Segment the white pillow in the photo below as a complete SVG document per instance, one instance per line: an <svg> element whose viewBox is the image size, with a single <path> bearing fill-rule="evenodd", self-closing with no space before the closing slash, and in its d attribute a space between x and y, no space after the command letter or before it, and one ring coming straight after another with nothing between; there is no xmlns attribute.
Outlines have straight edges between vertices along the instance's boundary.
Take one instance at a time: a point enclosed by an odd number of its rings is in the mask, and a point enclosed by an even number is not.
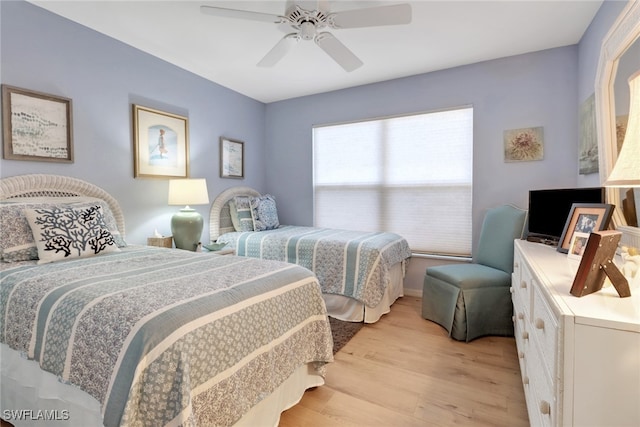
<svg viewBox="0 0 640 427"><path fill-rule="evenodd" d="M105 222L116 242L118 247L125 247L126 243L118 231L116 221L107 203L103 200L98 198L78 196L79 197L34 197L7 199L0 201L0 257L3 262L13 262L38 259L38 252L33 237L32 231L24 213L25 209L31 209L52 208L57 206L76 207L87 207L95 204L103 207Z"/></svg>
<svg viewBox="0 0 640 427"><path fill-rule="evenodd" d="M24 212L32 232L37 248L39 261L38 265L66 259L88 257L106 253L120 251L113 236L105 223L102 207L97 205L86 207L78 207L62 206L49 208L27 209Z"/></svg>

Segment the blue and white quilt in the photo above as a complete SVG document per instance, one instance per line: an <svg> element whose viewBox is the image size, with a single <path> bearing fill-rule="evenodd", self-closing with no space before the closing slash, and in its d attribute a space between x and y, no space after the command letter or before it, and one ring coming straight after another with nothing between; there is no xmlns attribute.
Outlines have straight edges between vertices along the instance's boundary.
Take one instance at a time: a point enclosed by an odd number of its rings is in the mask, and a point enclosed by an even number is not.
<svg viewBox="0 0 640 427"><path fill-rule="evenodd" d="M306 269L286 263L150 247L126 247L120 252L41 265L33 261L0 264L0 341L39 363L40 367L93 396L101 403L105 426L162 425L230 425L276 388L298 367L309 363L323 376L325 364L333 360L331 332L317 279Z"/></svg>
<svg viewBox="0 0 640 427"><path fill-rule="evenodd" d="M366 232L299 226L282 226L278 229L256 232L237 232L225 233L218 238L217 242L223 242L236 249L236 255L293 263L312 270L318 277L323 293L343 295L356 299L369 307L376 307L380 302L391 279L390 272L391 266L407 259L412 255L406 239L394 233L382 232Z"/></svg>

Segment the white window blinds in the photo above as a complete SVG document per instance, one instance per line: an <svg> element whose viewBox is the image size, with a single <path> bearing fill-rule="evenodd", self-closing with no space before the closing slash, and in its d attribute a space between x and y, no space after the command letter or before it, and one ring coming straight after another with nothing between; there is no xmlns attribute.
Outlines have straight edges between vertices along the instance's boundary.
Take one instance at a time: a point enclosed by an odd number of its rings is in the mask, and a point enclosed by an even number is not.
<svg viewBox="0 0 640 427"><path fill-rule="evenodd" d="M313 128L314 204L314 222L316 226L371 231L386 231L398 233L406 238L414 252L467 256L471 254L472 163L473 153L473 108L466 108L336 125L318 126Z"/></svg>

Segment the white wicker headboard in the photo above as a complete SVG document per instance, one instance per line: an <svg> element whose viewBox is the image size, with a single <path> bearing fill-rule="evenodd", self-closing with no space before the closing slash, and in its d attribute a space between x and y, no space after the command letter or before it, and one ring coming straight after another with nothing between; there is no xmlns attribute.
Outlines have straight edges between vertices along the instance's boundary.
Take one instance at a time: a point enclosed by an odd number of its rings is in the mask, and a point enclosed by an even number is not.
<svg viewBox="0 0 640 427"><path fill-rule="evenodd" d="M104 200L109 206L115 218L118 230L123 238L125 237L125 226L123 213L116 199L103 189L88 182L72 177L56 175L38 174L29 174L3 178L0 181L0 200L24 197L61 197L80 196L95 197Z"/></svg>
<svg viewBox="0 0 640 427"><path fill-rule="evenodd" d="M213 242L222 234L235 231L232 222L228 202L236 196L240 196L244 195L249 196L260 196L259 192L249 187L241 187L233 187L224 191L217 196L212 204L210 211L209 223L210 241Z"/></svg>

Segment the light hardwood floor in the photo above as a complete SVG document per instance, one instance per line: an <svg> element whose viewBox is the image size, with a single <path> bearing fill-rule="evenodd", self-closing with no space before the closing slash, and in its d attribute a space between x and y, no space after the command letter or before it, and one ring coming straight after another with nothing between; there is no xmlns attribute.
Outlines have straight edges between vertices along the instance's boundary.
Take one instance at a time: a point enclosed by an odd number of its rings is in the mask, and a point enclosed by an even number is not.
<svg viewBox="0 0 640 427"><path fill-rule="evenodd" d="M468 343L458 342L449 338L444 328L421 317L421 298L403 297L392 306L391 312L374 324L367 324L336 355L334 363L329 366L325 385L306 392L300 403L282 414L280 427L356 426L503 426L516 427L529 425L518 363L514 338L500 337L484 337Z"/></svg>

